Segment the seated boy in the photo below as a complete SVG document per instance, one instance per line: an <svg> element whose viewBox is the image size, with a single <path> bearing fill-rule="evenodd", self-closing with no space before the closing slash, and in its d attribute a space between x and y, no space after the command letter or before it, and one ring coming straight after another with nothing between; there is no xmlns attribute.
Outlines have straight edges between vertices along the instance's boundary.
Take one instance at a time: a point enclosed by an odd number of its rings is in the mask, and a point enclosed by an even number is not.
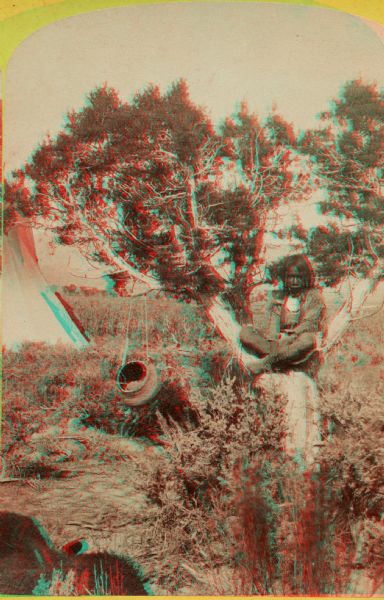
<svg viewBox="0 0 384 600"><path fill-rule="evenodd" d="M282 289L272 292L266 311L269 319L269 327L264 335L258 330L252 326L243 326L240 333L240 341L246 350L262 358L248 367L255 375L267 370L285 370L292 369L301 370L313 375L319 365L319 357L316 351L322 328L325 306L319 289L315 286L313 270L308 259L303 255L293 255L286 258L281 268L280 275L283 285Z"/></svg>

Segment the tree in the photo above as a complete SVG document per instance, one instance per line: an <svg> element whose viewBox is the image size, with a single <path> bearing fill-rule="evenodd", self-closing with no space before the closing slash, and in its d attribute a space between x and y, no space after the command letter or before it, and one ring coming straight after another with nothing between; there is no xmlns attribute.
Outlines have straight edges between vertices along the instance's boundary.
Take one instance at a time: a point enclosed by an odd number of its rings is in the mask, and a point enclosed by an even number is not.
<svg viewBox="0 0 384 600"><path fill-rule="evenodd" d="M227 118L220 130L221 137L225 143L224 172L224 180L218 194L221 201L210 203L208 221L210 226L224 225L220 238L220 247L225 248L231 269L227 276L227 295L237 317L243 317L247 312L249 297L262 262L264 250L266 226L269 217L282 203L288 203L293 198L308 192L306 176L298 180L293 169L295 154L295 138L291 126L276 114L270 116L262 126L255 115L250 114L244 102L233 118Z"/></svg>
<svg viewBox="0 0 384 600"><path fill-rule="evenodd" d="M342 313L328 329L328 343L334 343L381 274L383 250L379 237L383 214L383 96L373 87L354 81L344 86L340 97L322 117L322 125L316 131L306 131L298 146L291 126L274 112L262 123L249 112L245 103L215 131L206 111L192 104L185 81L179 81L164 95L153 85L137 94L130 103L122 102L115 91L105 86L92 91L84 108L69 114L64 129L54 138L45 139L29 161L7 182L7 216L10 223L17 212L29 217L33 224L51 228L60 244L75 244L85 256L136 278L156 289L165 289L185 299L193 299L204 306L208 317L244 363L254 359L238 348L239 323L248 314L250 292L257 281L262 282L261 270L265 261L265 236L269 220L281 205L300 200L304 202L320 187L327 191L327 199L322 208L335 216L335 225L306 232L296 227L295 236L302 239L324 278L331 278L329 256L337 252L337 259L332 266L332 279L354 274L361 277Z"/></svg>
<svg viewBox="0 0 384 600"><path fill-rule="evenodd" d="M254 274L262 260L265 226L269 214L281 203L300 193L307 193L306 178L300 177L292 170L295 140L290 126L274 113L263 125L243 104L233 119L227 119L217 134L205 111L191 103L185 82L179 81L163 96L156 87L150 87L135 96L131 103L122 103L115 91L105 86L92 91L84 108L69 114L65 127L56 137L46 139L22 168L15 172L7 185L7 203L10 222L15 211L30 218L35 226L49 227L59 243L76 245L85 256L130 274L153 288L162 288L203 304L209 317L224 337L238 350L238 317L245 312Z"/></svg>
<svg viewBox="0 0 384 600"><path fill-rule="evenodd" d="M350 297L341 309L336 320L328 332L328 344L335 342L358 312L368 295L383 275L384 244L383 237L384 199L384 94L374 85L363 83L360 79L347 83L342 87L339 98L332 101L329 110L321 115L321 125L317 130L307 131L301 140L300 149L311 157L314 176L327 195L321 206L323 212L333 217L333 222L327 227L314 229L309 234L297 228L295 234L302 239L306 239L306 247L324 278L332 283L353 277Z"/></svg>

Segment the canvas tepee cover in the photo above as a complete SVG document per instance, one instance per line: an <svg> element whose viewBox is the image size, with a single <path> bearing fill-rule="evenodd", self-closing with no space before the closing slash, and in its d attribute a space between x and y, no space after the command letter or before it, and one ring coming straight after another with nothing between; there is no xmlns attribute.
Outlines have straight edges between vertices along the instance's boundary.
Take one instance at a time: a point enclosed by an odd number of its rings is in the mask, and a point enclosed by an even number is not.
<svg viewBox="0 0 384 600"><path fill-rule="evenodd" d="M16 349L24 341L44 342L52 344L60 342L70 344L75 347L80 348L87 345L88 341L79 328L58 296L47 284L39 267L36 253L32 228L26 223L22 221L15 225L3 239L4 269L2 287L2 343L4 347Z"/></svg>

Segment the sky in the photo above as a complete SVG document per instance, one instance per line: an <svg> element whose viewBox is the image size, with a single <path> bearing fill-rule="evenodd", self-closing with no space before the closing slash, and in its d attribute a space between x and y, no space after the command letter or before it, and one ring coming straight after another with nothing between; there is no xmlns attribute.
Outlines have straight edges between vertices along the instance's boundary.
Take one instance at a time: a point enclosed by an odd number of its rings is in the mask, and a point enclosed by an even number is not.
<svg viewBox="0 0 384 600"><path fill-rule="evenodd" d="M81 108L89 91L105 82L117 90L122 99L126 100L150 83L157 84L163 92L179 77L186 79L193 102L205 107L215 123L232 113L240 101L246 100L251 110L264 117L273 106L298 129L314 126L319 112L327 108L329 100L337 95L343 82L358 77L384 85L384 46L379 25L372 27L361 19L330 9L278 4L257 4L236 2L232 4L171 4L136 6L96 11L62 20L37 31L19 46L10 61L6 72L5 141L5 173L21 166L44 136L59 132L68 110ZM37 241L42 266L55 272L56 277L65 278L67 270L84 273L87 267L74 252L64 248L48 254L43 241ZM316 209L315 205L306 212L306 219L315 219Z"/></svg>

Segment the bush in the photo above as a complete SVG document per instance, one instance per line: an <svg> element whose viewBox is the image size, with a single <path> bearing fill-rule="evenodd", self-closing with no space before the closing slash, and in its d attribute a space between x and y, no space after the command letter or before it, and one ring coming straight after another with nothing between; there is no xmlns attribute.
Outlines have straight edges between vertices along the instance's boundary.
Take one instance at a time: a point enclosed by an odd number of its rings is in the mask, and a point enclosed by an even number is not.
<svg viewBox="0 0 384 600"><path fill-rule="evenodd" d="M93 332L92 342L86 349L79 351L61 345L51 346L27 342L17 351L5 351L3 366L4 377L3 398L3 449L10 473L51 476L56 469L55 465L69 460L68 456L57 448L53 451L36 452L31 435L43 433L48 428L58 427L72 419L106 433L132 437L146 437L156 441L161 431L156 413L169 416L178 423L193 423L195 418L189 402L189 393L193 386L206 386L213 378L218 376L227 356L225 343L207 334L198 348L192 342L199 332L207 333L207 329L196 316L196 309L161 297L150 306L148 322L149 354L156 363L163 385L151 403L141 407L130 407L116 387L115 378L123 357L126 340L123 332L126 324L121 317L127 307L127 299L86 298L79 295L71 298L78 304L75 313L82 304L87 329ZM143 339L144 332L139 305L134 305L132 312L132 319L129 331L129 357L146 358L147 349ZM94 337L99 332L105 333L102 337ZM120 331L117 339L113 334Z"/></svg>
<svg viewBox="0 0 384 600"><path fill-rule="evenodd" d="M4 353L3 442L8 473L38 477L64 476L70 470L74 471L89 459L105 462L131 460L130 473L135 469L137 491L147 494L148 502L130 524L130 538L122 541L121 550L135 543L134 555L150 575L158 593L211 594L315 594L352 593L356 572L371 577L372 589L379 589L384 575L383 563L384 533L380 523L384 508L383 452L380 445L384 424L382 400L384 374L378 357L380 314L376 319L355 322L339 346L330 353L320 373L321 406L326 443L320 455L320 470L304 474L284 452L285 431L284 398L249 386L249 379L228 362L227 346L213 334L195 306L176 303L161 296L149 306L148 327L149 350L161 373L163 385L153 402L139 409L128 407L116 389L114 378L122 357L126 328L120 314L127 316L127 298L106 299L102 297L85 298L79 294L72 297L83 307L94 342L82 352L28 343L18 352ZM140 304L131 309L130 352L146 357ZM157 452L131 452L130 439L146 437ZM125 483L131 492L131 476Z"/></svg>
<svg viewBox="0 0 384 600"><path fill-rule="evenodd" d="M345 590L349 575L348 557L342 551L343 522L339 517L337 491L333 492L327 484L328 472L325 464L319 473L303 473L298 465L284 454L285 423L282 397L237 387L233 380L227 380L203 394L195 390L192 396L198 424L188 431L162 418L164 452L155 460L138 457L138 467L141 474L137 489L145 489L151 504L136 523L142 527L140 558L159 593L218 594L319 594Z"/></svg>
<svg viewBox="0 0 384 600"><path fill-rule="evenodd" d="M383 403L384 383L384 373L379 355L382 326L382 310L372 318L355 321L338 346L333 349L320 376L322 411L328 442L321 454L329 469L329 484L336 493L335 499L339 516L344 522L344 533L348 537L347 544L354 550L349 558L353 565L371 578L372 592L384 582L383 560L384 554L376 549L384 547L384 530L377 526L381 521L384 510L384 448L380 442L384 429L384 407ZM368 592L365 584L364 593Z"/></svg>

